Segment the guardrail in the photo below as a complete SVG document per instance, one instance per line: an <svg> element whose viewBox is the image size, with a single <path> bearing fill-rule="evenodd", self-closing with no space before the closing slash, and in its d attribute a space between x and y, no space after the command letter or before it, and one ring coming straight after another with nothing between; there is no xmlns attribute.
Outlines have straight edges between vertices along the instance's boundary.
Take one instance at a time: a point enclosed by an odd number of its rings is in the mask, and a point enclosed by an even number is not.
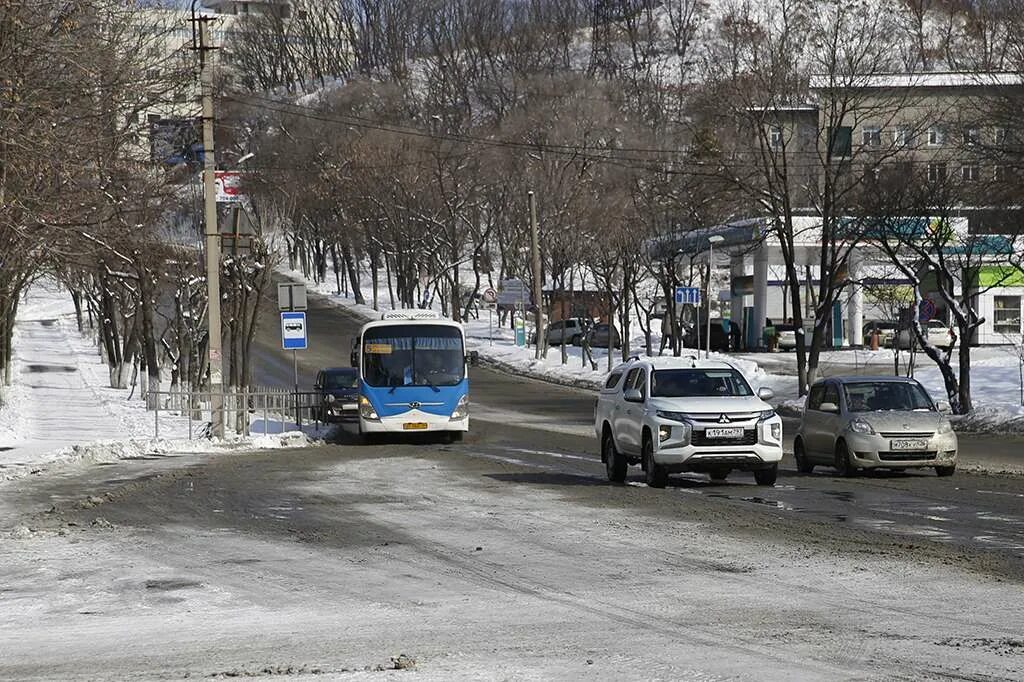
<svg viewBox="0 0 1024 682"><path fill-rule="evenodd" d="M188 439L210 437L213 421L216 417L212 406L214 397L220 397L223 408L220 415L226 427L241 435L283 433L291 423L301 428L303 421L321 426L321 399L319 394L314 392L297 392L286 388L258 387L235 391L171 390L149 391L146 396L146 409L154 413L154 438L160 438L160 416L169 417L174 416L187 418ZM253 418L255 414L261 428L253 429ZM277 429L271 428L276 423Z"/></svg>

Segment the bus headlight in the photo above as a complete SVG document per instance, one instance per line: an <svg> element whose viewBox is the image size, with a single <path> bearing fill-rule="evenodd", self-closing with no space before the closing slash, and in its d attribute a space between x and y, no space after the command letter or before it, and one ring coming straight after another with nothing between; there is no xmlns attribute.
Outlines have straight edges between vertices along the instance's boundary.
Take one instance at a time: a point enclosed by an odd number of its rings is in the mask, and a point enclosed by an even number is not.
<svg viewBox="0 0 1024 682"><path fill-rule="evenodd" d="M452 421L461 420L467 418L469 414L469 407L468 394L464 394L460 399L450 418Z"/></svg>
<svg viewBox="0 0 1024 682"><path fill-rule="evenodd" d="M371 403L366 396L360 396L359 405L359 413L361 418L368 420L379 421L379 417Z"/></svg>

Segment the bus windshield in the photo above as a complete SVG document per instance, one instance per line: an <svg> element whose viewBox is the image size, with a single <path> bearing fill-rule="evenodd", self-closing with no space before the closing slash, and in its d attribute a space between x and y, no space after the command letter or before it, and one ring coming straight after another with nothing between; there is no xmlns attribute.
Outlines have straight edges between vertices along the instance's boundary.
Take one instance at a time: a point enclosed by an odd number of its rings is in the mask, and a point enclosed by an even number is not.
<svg viewBox="0 0 1024 682"><path fill-rule="evenodd" d="M465 378L465 355L461 331L457 328L443 325L410 324L384 326L367 329L363 336L363 379L371 387L427 386L434 387L458 385Z"/></svg>

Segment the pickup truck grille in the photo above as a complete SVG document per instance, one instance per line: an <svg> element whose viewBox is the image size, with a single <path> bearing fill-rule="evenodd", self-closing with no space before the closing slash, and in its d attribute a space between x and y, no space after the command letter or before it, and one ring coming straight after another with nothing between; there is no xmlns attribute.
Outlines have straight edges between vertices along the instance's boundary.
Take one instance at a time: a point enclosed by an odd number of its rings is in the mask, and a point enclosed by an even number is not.
<svg viewBox="0 0 1024 682"><path fill-rule="evenodd" d="M706 424L717 424L726 425L752 421L759 418L760 414L756 412L753 413L719 413L689 414L688 418L695 423ZM723 414L728 418L728 422L722 422L721 418Z"/></svg>
<svg viewBox="0 0 1024 682"><path fill-rule="evenodd" d="M738 438L706 438L703 430L693 430L690 443L694 446L723 446L746 445L755 445L757 442L757 436L756 429L745 429L742 437Z"/></svg>

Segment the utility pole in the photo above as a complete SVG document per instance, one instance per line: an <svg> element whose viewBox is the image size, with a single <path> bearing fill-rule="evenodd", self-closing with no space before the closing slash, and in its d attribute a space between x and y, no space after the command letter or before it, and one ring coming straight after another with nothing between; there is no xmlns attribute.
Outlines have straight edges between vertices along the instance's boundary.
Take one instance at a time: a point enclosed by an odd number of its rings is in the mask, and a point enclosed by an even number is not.
<svg viewBox="0 0 1024 682"><path fill-rule="evenodd" d="M212 45L208 25L210 18L199 15L192 18L198 25L201 73L204 167L203 175L204 189L204 208L206 247L206 270L208 290L208 351L210 378L212 437L219 438L224 437L224 401L222 379L222 346L220 277L220 240L216 201L213 90L214 86L213 75Z"/></svg>
<svg viewBox="0 0 1024 682"><path fill-rule="evenodd" d="M535 320L536 324L536 341L535 358L539 360L542 356L542 349L545 345L545 331L542 312L543 305L542 296L541 267L535 193L531 190L528 194L530 217L532 264L532 268L534 284L534 295L536 310Z"/></svg>

